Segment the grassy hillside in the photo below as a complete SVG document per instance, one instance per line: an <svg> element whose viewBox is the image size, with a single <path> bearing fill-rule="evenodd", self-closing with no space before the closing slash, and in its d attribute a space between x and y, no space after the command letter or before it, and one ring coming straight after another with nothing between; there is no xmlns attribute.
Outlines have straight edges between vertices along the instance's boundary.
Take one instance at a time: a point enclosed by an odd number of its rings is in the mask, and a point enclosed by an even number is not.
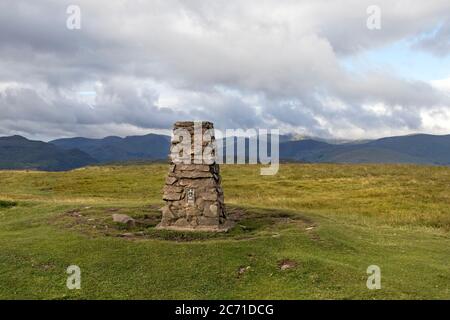
<svg viewBox="0 0 450 320"><path fill-rule="evenodd" d="M314 165L294 164L282 165L277 176L260 176L257 166L223 166L222 174L225 194L230 213L241 215L241 220L229 234L214 235L155 231L153 227L158 221L161 192L167 165L147 165L91 167L58 173L42 172L0 171L0 299L30 298L47 299L107 298L171 299L220 298L329 299L450 298L450 190L450 168L401 165ZM66 288L66 268L73 264L80 266L82 273L82 289L74 292ZM125 230L111 222L111 213L127 213L143 223L132 230ZM374 264L380 266L382 274L382 290L367 290L367 267ZM281 271L280 266L288 260L295 267Z"/></svg>

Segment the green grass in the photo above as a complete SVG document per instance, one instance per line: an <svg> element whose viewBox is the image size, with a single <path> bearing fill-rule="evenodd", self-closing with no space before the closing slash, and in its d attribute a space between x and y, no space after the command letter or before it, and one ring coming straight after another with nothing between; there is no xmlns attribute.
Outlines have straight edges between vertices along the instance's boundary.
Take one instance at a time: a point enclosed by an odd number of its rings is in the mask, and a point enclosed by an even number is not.
<svg viewBox="0 0 450 320"><path fill-rule="evenodd" d="M290 164L282 165L277 176L260 176L257 166L222 166L222 173L226 202L231 212L241 212L242 218L234 229L225 234L169 232L153 229L159 218L158 207L162 205L161 192L167 165L146 165L90 167L67 172L0 171L0 299L15 299L250 299L450 299L450 168L400 165L318 165ZM65 269L72 264L80 266L82 274L82 290L67 290ZM367 290L367 267L373 264L380 266L382 274L382 290ZM126 213L141 221L133 230L126 230L110 221L113 212ZM278 264L285 259L296 261L296 268L281 271Z"/></svg>

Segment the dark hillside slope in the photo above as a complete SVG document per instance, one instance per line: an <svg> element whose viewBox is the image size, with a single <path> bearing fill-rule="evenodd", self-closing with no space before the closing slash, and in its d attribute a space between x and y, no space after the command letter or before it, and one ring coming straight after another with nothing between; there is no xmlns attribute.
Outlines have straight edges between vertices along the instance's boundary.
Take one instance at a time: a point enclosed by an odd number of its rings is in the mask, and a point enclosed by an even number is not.
<svg viewBox="0 0 450 320"><path fill-rule="evenodd" d="M68 170L85 166L91 164L97 163L97 161L89 155L77 149L64 150L52 144L39 141L32 141L20 136L12 136L8 137L0 137L0 169L31 169L53 171L59 171Z"/></svg>

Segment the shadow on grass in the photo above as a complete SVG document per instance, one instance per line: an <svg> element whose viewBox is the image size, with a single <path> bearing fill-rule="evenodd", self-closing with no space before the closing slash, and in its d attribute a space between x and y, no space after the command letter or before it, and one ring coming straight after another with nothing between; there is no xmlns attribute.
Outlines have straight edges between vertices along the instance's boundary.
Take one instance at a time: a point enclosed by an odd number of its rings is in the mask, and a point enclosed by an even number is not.
<svg viewBox="0 0 450 320"><path fill-rule="evenodd" d="M14 207L18 205L18 203L14 201L0 200L0 209L5 208L10 208Z"/></svg>

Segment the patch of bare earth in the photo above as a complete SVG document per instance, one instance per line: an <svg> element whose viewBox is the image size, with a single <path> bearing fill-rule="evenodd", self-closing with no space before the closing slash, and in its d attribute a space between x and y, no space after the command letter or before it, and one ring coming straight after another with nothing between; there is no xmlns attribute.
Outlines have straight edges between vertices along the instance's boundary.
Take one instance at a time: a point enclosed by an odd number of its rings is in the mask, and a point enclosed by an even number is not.
<svg viewBox="0 0 450 320"><path fill-rule="evenodd" d="M278 268L282 271L296 268L298 265L298 263L296 261L288 259L283 259L278 262Z"/></svg>
<svg viewBox="0 0 450 320"><path fill-rule="evenodd" d="M249 266L240 266L238 269L237 274L238 278L240 277L250 270L251 267Z"/></svg>
<svg viewBox="0 0 450 320"><path fill-rule="evenodd" d="M158 205L149 205L141 207L113 207L109 208L87 207L75 208L65 212L53 219L51 223L80 232L90 237L105 236L118 237L129 240L140 239L157 239L181 242L190 241L200 241L216 239L250 240L263 236L271 236L275 238L282 236L282 230L292 225L303 231L310 232L308 228L315 227L311 221L298 214L269 209L248 209L231 206L227 206L227 218L235 225L231 230L221 233L162 230L155 228L161 219L161 213ZM133 220L133 224L129 225L112 221L114 216L127 216Z"/></svg>

